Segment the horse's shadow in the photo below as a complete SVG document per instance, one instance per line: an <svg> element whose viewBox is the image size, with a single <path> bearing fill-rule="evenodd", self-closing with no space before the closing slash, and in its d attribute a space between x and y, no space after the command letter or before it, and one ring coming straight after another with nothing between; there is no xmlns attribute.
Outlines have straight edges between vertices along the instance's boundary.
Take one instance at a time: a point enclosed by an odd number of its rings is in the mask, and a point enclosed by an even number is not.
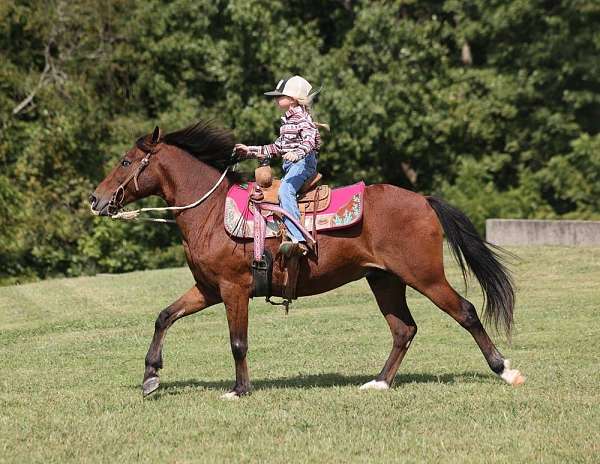
<svg viewBox="0 0 600 464"><path fill-rule="evenodd" d="M300 374L295 376L270 379L258 379L252 381L253 390L291 389L334 388L335 387L354 386L358 387L374 378L373 376L362 375L348 376L336 373L322 373L318 374L306 375ZM490 379L492 375L473 372L461 372L463 373L445 374L438 375L418 373L398 375L393 384L397 387L403 384L418 383L430 383L453 384L458 382L463 383L484 383ZM233 380L223 380L207 381L195 379L162 382L160 388L152 398L156 399L164 395L178 395L189 389L228 391L233 384ZM139 389L139 384L134 387Z"/></svg>

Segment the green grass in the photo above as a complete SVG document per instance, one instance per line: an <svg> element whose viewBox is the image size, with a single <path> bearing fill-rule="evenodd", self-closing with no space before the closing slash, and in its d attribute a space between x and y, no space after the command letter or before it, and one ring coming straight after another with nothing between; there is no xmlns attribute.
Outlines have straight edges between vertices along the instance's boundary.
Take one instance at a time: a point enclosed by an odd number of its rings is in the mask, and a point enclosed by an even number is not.
<svg viewBox="0 0 600 464"><path fill-rule="evenodd" d="M392 339L364 280L329 293L295 302L289 316L257 299L251 306L249 365L255 389L253 395L236 402L221 401L218 397L232 385L234 374L222 304L176 323L167 335L161 392L144 401L139 388L145 356L157 313L193 283L187 268L49 281L0 289L0 354L2 358L0 381L0 462L377 462L598 462L600 451L600 248L545 247L512 249L523 259L513 267L519 288L515 333L510 346L495 336L501 351L528 377L525 385L514 389L492 375L471 336L423 297L411 291L408 301L420 330L400 369L392 391L359 391L358 386L378 373L388 353ZM459 290L463 288L453 262L448 273ZM473 284L468 297L479 306L480 294Z"/></svg>

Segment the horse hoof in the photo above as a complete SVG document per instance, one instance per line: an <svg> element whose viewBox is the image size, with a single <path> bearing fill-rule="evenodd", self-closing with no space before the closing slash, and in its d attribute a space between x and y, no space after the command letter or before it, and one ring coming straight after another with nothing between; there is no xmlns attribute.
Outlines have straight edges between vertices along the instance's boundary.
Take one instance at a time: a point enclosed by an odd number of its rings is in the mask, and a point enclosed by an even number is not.
<svg viewBox="0 0 600 464"><path fill-rule="evenodd" d="M517 369L517 374L515 378L512 383L512 387L516 387L525 383L525 378Z"/></svg>
<svg viewBox="0 0 600 464"><path fill-rule="evenodd" d="M390 388L387 382L385 381L381 381L373 380L371 381L366 383L362 385L359 389L364 390L372 389L373 390L386 390Z"/></svg>
<svg viewBox="0 0 600 464"><path fill-rule="evenodd" d="M159 387L160 382L158 377L150 377L143 382L142 388L143 392L143 396L146 397L155 392Z"/></svg>
<svg viewBox="0 0 600 464"><path fill-rule="evenodd" d="M222 400L226 400L230 401L239 400L240 396L235 391L231 391L224 394L220 397Z"/></svg>
<svg viewBox="0 0 600 464"><path fill-rule="evenodd" d="M510 368L510 360L506 359L504 362L504 369L500 377L508 383L514 387L521 385L525 382L525 377L521 374L519 370Z"/></svg>

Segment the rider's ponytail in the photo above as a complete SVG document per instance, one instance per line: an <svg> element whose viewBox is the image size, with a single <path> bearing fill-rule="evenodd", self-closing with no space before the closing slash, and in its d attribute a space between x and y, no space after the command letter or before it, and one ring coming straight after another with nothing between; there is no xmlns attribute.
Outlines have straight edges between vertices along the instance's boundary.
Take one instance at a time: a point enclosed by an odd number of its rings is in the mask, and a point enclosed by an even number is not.
<svg viewBox="0 0 600 464"><path fill-rule="evenodd" d="M306 109L307 112L313 117L312 110L313 101L317 94L319 94L322 89L322 85L320 88L306 97L302 97L296 98L297 102ZM320 129L322 128L330 132L330 128L329 124L325 123L321 123L316 121L313 121L316 126Z"/></svg>

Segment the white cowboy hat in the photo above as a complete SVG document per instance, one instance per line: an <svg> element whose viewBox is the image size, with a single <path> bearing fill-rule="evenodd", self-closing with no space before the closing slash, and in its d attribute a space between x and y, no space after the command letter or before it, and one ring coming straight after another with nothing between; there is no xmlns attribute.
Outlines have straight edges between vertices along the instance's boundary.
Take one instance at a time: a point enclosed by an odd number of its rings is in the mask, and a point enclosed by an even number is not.
<svg viewBox="0 0 600 464"><path fill-rule="evenodd" d="M303 99L307 98L312 87L308 81L300 76L296 75L288 79L284 79L280 80L273 91L265 92L264 95L271 96L288 96L297 99Z"/></svg>

